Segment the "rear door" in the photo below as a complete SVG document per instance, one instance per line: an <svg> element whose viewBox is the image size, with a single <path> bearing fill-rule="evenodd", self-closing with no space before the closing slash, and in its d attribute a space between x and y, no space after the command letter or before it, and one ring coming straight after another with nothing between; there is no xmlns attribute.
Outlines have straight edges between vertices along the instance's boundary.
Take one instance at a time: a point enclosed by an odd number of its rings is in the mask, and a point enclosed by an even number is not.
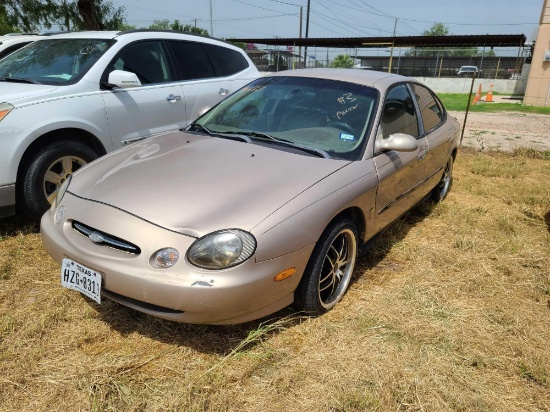
<svg viewBox="0 0 550 412"><path fill-rule="evenodd" d="M445 122L446 114L442 105L435 97L429 89L422 85L411 82L410 86L418 106L422 123L423 135L427 141L428 147L425 159L425 172L428 186L433 187L440 180L444 167L448 161L450 148L454 135L454 129L447 126Z"/></svg>
<svg viewBox="0 0 550 412"><path fill-rule="evenodd" d="M129 45L122 49L109 66L103 76L102 81L107 81L109 73L113 70L123 70L135 73L143 86L125 89L119 89L103 92L104 101L115 148L127 143L159 133L184 127L187 123L187 116L181 86L174 78L174 70L161 41L141 41Z"/></svg>
<svg viewBox="0 0 550 412"><path fill-rule="evenodd" d="M425 157L428 147L427 141L422 135L420 122L414 101L408 86L404 83L393 87L387 93L383 107L383 111L378 128L377 139L387 139L395 133L402 133L410 135L416 138L419 147L414 152L403 152L391 151L375 153L374 160L379 179L379 184L376 199L375 227L379 230L386 226L419 201L425 194L421 187L421 183L425 176Z"/></svg>
<svg viewBox="0 0 550 412"><path fill-rule="evenodd" d="M189 121L193 121L208 109L214 106L230 94L247 84L251 80L239 74L249 67L248 61L238 51L225 47L206 43L186 41L171 40L167 42L171 50L177 66L176 76L179 81L185 96L186 108Z"/></svg>

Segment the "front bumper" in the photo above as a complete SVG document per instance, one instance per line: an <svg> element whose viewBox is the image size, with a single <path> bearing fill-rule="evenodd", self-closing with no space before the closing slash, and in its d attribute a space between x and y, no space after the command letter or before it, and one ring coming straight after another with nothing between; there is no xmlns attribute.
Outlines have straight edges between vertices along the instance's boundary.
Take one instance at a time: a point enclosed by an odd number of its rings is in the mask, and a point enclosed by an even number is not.
<svg viewBox="0 0 550 412"><path fill-rule="evenodd" d="M292 303L293 295L314 246L312 245L278 258L256 263L253 256L241 265L229 269L217 271L200 269L193 266L186 260L185 255L194 238L170 231L106 205L79 199L67 193L63 201L67 211L66 219L57 225L54 221L55 210L47 211L41 220L41 232L44 246L58 263L66 256L101 273L103 278L103 296L122 304L151 315L179 322L219 324L240 323L270 314ZM72 224L74 220L135 244L142 250L139 255L129 254L93 243L73 229ZM174 246L180 253L180 259L174 267L167 269L156 269L151 266L150 258L158 249ZM296 267L296 274L278 283L273 280L276 275L289 267Z"/></svg>

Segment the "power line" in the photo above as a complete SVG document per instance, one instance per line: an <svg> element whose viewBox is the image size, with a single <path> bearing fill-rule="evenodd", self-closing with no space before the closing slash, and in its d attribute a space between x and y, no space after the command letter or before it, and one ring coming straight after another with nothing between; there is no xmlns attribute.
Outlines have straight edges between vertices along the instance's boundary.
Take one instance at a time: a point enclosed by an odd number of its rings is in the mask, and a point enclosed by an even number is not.
<svg viewBox="0 0 550 412"><path fill-rule="evenodd" d="M277 10L275 10L259 6L245 2L241 0L230 0L232 1L243 4L253 7L257 8L274 12L287 15L296 15L294 14L284 13Z"/></svg>

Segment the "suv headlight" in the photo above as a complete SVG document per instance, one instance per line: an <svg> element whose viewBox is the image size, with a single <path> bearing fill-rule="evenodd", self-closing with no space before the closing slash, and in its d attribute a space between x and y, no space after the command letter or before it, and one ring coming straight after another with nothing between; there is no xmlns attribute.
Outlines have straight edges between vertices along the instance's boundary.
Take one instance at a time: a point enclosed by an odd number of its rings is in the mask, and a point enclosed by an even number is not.
<svg viewBox="0 0 550 412"><path fill-rule="evenodd" d="M187 257L190 263L201 268L218 270L235 266L245 261L252 256L256 248L256 241L253 235L247 232L237 229L228 229L211 233L195 241L188 250Z"/></svg>
<svg viewBox="0 0 550 412"><path fill-rule="evenodd" d="M13 110L14 106L8 103L7 103L3 102L5 103L0 103L0 122L5 117Z"/></svg>

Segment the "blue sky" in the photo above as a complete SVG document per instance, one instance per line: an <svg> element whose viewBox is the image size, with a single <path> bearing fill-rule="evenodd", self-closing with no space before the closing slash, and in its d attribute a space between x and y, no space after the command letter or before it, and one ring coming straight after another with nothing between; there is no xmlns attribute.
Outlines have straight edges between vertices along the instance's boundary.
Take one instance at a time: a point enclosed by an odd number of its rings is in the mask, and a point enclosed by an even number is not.
<svg viewBox="0 0 550 412"><path fill-rule="evenodd" d="M530 34L539 22L543 0L400 0L380 1L348 0L311 0L311 11L309 37L354 37L391 35L396 16L398 20L397 35L418 35L436 22L442 22L448 26L452 34L464 35L471 34ZM215 37L298 37L300 6L303 6L304 18L303 30L305 34L305 17L307 0L211 0L213 13L213 29ZM113 0L113 5L126 7L128 23L145 28L156 19L180 20L184 24L191 23L210 31L210 0Z"/></svg>

